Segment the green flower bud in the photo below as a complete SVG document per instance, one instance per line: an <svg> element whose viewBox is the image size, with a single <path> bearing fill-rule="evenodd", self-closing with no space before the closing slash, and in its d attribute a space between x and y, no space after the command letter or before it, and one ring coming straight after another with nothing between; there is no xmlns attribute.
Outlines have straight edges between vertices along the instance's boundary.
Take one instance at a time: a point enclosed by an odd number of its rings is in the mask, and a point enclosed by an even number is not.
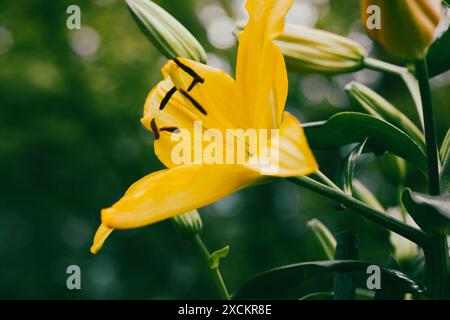
<svg viewBox="0 0 450 320"><path fill-rule="evenodd" d="M303 27L290 24L286 24L284 32L276 41L284 55L288 69L300 73L321 73L336 74L353 72L363 68L363 60L367 53L364 48L352 40L332 33L316 29Z"/></svg>
<svg viewBox="0 0 450 320"><path fill-rule="evenodd" d="M365 49L358 43L348 38L329 32L317 29L286 23L284 31L275 41L283 53L288 70L299 73L343 74L357 71L363 69L363 60L368 55ZM242 22L238 22L237 29L242 30L245 24Z"/></svg>
<svg viewBox="0 0 450 320"><path fill-rule="evenodd" d="M182 233L191 236L201 233L203 226L202 220L197 210L193 210L186 213L176 216L172 220L176 229Z"/></svg>
<svg viewBox="0 0 450 320"><path fill-rule="evenodd" d="M127 5L133 17L141 29L153 45L165 56L169 59L180 57L188 58L202 63L206 63L206 54L204 49L189 31L177 20L167 12L156 4L149 0L126 0Z"/></svg>
<svg viewBox="0 0 450 320"><path fill-rule="evenodd" d="M423 133L418 128L410 119L394 106L391 104L380 95L366 86L356 82L352 82L347 85L345 89L354 107L359 111L378 117L382 118L389 122L403 131L407 134L422 147L425 149L425 139Z"/></svg>
<svg viewBox="0 0 450 320"><path fill-rule="evenodd" d="M323 223L316 219L311 219L313 220L308 221L307 225L309 230L312 234L317 248L321 253L323 255L323 259L329 260L333 260L335 252L336 246L336 241L334 237L327 227Z"/></svg>

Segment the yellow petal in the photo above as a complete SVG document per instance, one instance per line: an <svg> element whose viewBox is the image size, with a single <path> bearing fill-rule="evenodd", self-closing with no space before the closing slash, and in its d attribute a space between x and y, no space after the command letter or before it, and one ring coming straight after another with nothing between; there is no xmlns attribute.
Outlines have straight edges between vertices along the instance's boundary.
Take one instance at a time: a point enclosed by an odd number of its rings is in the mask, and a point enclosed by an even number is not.
<svg viewBox="0 0 450 320"><path fill-rule="evenodd" d="M277 128L280 122L287 95L288 87L287 73L282 52L273 40L282 33L284 26L284 18L293 1L289 0L248 0L246 6L250 18L244 30L240 33L236 77L236 81L240 110L246 114L247 124L245 128Z"/></svg>
<svg viewBox="0 0 450 320"><path fill-rule="evenodd" d="M308 143L302 127L298 120L288 112L284 112L282 123L280 127L280 138L279 142L280 162L280 172L276 175L282 177L306 175L317 171L318 165Z"/></svg>
<svg viewBox="0 0 450 320"><path fill-rule="evenodd" d="M102 223L111 228L133 228L148 225L209 204L226 196L246 186L260 177L258 173L243 166L235 165L187 165L180 166L150 174L132 185L123 198L110 208L102 210Z"/></svg>
<svg viewBox="0 0 450 320"><path fill-rule="evenodd" d="M282 122L277 134L270 140L270 149L265 151L264 155L259 154L261 159L266 159L265 161L261 161L256 165L252 165L253 170L257 170L264 175L280 177L286 177L306 175L317 171L318 165L312 152L308 144L306 137L299 121L293 116L287 112L284 112Z"/></svg>
<svg viewBox="0 0 450 320"><path fill-rule="evenodd" d="M220 130L225 137L224 129L241 127L245 115L237 110L238 106L236 102L235 83L233 79L223 71L183 58L179 58L168 62L163 69L164 79L149 94L144 107L144 114L141 122L148 130L152 131L155 137L155 151L159 159L168 167L179 165L172 162L171 153L174 147L180 141L173 141L172 136L181 129L186 130L191 134L191 142L194 143L194 122L201 122L202 130L215 129ZM203 148L208 142L203 140ZM196 160L193 153L192 162Z"/></svg>
<svg viewBox="0 0 450 320"><path fill-rule="evenodd" d="M108 236L112 233L113 229L108 227L103 224L101 224L98 229L94 237L93 243L90 249L91 253L96 254L102 247Z"/></svg>

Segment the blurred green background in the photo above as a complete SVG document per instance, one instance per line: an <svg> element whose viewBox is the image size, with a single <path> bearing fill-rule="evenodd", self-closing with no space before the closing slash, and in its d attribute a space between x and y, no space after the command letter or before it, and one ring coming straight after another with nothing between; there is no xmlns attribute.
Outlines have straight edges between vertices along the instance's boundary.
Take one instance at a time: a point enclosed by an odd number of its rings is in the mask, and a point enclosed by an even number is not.
<svg viewBox="0 0 450 320"><path fill-rule="evenodd" d="M132 182L162 167L153 152L152 137L139 123L144 99L151 88L161 79L160 68L165 60L148 42L133 21L122 0L62 1L0 1L0 298L123 299L145 299L218 298L202 259L187 240L173 230L169 221L139 229L114 232L97 257L89 253L90 244L99 221L99 210L117 201ZM231 290L257 272L285 264L317 259L317 255L306 232L306 221L319 217L334 233L347 230L359 233L361 258L384 264L392 251L388 232L346 210L338 209L334 203L288 183L281 182L242 191L201 210L205 225L203 238L211 250L230 245L230 255L222 261L222 274ZM289 110L301 118L302 122L324 120L334 113L351 108L342 88L353 79L363 82L382 93L413 118L414 109L402 83L396 78L369 71L354 74L335 77L290 75ZM242 0L166 0L157 2L184 24L207 49L209 64L233 72L237 42L232 33L233 20L245 17ZM288 21L310 26L315 26L349 36L363 44L374 55L386 59L365 35L358 19L358 0L297 0L288 17ZM367 155L357 168L357 177L375 191L387 207L396 205L396 191L389 183L389 170L386 177L380 174L379 162ZM450 125L448 110L450 77L448 73L433 80L440 140ZM332 177L340 160L349 149L338 150L316 153L323 171ZM80 265L82 272L82 291L66 289L66 267L72 264ZM66 27L66 8L71 4L80 5L82 30L69 31ZM407 183L420 191L425 181L416 170L410 169Z"/></svg>

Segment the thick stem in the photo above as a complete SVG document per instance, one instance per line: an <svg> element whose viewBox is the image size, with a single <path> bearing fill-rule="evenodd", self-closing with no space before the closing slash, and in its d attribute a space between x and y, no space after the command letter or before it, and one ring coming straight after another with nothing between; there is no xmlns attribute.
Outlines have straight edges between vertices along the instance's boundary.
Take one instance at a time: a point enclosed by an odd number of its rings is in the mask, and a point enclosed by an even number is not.
<svg viewBox="0 0 450 320"><path fill-rule="evenodd" d="M200 236L197 233L193 238L194 243L199 250L202 255L213 278L217 289L220 295L223 300L231 300L230 294L227 289L219 268L211 269L210 264L210 252L209 252Z"/></svg>
<svg viewBox="0 0 450 320"><path fill-rule="evenodd" d="M437 144L436 130L434 114L433 110L431 90L429 82L429 75L426 60L420 60L416 62L416 72L419 84L423 108L427 152L428 162L428 182L430 195L440 195L439 170L439 156Z"/></svg>
<svg viewBox="0 0 450 320"><path fill-rule="evenodd" d="M446 296L447 290L448 254L448 245L446 236L437 236L433 237L430 237L428 245L424 247L424 251L426 262L425 278L429 292L434 299L445 299L449 298Z"/></svg>
<svg viewBox="0 0 450 320"><path fill-rule="evenodd" d="M439 178L440 165L437 141L435 119L434 115L428 69L426 59L416 61L416 74L418 79L422 102L424 118L426 143L427 147L428 169L428 182L430 195L440 195L440 176ZM427 245L424 248L426 263L426 277L427 287L431 295L436 299L444 299L446 295L448 256L448 246L446 236L433 236L428 239Z"/></svg>
<svg viewBox="0 0 450 320"><path fill-rule="evenodd" d="M424 232L414 227L405 224L398 220L391 217L379 210L369 207L364 203L354 198L342 191L337 190L320 183L308 177L295 177L287 179L290 181L336 201L343 204L349 208L354 210L354 212L382 226L422 246L426 244L427 238Z"/></svg>

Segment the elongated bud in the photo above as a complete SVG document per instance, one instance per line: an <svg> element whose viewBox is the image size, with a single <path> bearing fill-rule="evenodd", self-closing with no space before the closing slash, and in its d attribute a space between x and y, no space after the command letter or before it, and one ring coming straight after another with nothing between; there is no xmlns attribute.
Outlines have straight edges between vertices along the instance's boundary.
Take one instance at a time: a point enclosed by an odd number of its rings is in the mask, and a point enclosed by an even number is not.
<svg viewBox="0 0 450 320"><path fill-rule="evenodd" d="M347 85L345 89L354 107L359 111L375 116L383 118L406 133L412 138L421 146L425 149L425 139L423 134L413 122L399 110L377 93L363 84L355 82L352 82Z"/></svg>
<svg viewBox="0 0 450 320"><path fill-rule="evenodd" d="M203 226L202 220L197 210L193 210L186 213L177 216L172 219L174 224L175 228L185 235L192 236L201 233Z"/></svg>
<svg viewBox="0 0 450 320"><path fill-rule="evenodd" d="M308 228L312 234L317 248L321 253L323 255L323 259L328 260L333 260L335 253L336 245L336 241L334 237L327 227L323 223L316 219L311 219L307 224Z"/></svg>
<svg viewBox="0 0 450 320"><path fill-rule="evenodd" d="M299 73L343 74L357 71L363 68L363 62L364 58L367 54L366 50L356 42L348 38L326 31L286 23L284 31L275 41L283 53L288 70ZM245 24L239 21L237 26L238 30L242 30Z"/></svg>
<svg viewBox="0 0 450 320"><path fill-rule="evenodd" d="M149 0L126 0L127 5L133 17L141 29L153 45L165 56L169 59L180 57L188 58L202 63L206 63L206 54L204 49L189 31L177 20L167 12L156 4Z"/></svg>
<svg viewBox="0 0 450 320"><path fill-rule="evenodd" d="M427 50L434 40L436 28L439 24L442 13L441 4L441 0L362 0L362 21L371 37L378 41L386 51L398 57L406 59L415 60L422 59L426 54Z"/></svg>

